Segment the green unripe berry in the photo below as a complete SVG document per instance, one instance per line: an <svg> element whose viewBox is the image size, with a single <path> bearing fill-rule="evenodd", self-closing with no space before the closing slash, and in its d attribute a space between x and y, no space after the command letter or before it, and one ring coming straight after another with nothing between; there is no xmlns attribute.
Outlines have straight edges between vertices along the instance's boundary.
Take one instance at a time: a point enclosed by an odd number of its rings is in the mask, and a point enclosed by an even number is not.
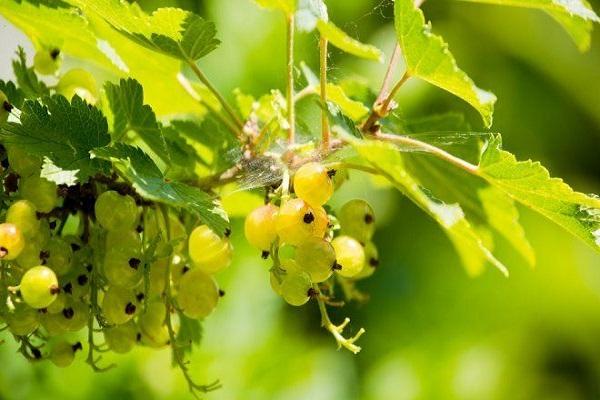
<svg viewBox="0 0 600 400"><path fill-rule="evenodd" d="M310 162L303 165L296 171L293 182L295 194L309 204L314 207L320 206L326 203L332 197L334 186L328 170L322 165L316 162Z"/></svg>
<svg viewBox="0 0 600 400"><path fill-rule="evenodd" d="M121 288L117 286L110 286L106 292L102 304L102 311L109 323L116 324L123 324L131 320L137 311L136 300L134 294L129 290Z"/></svg>
<svg viewBox="0 0 600 400"><path fill-rule="evenodd" d="M62 76L56 86L57 92L70 100L75 95L77 95L91 104L95 103L99 95L96 81L93 75L84 69L76 68L69 71Z"/></svg>
<svg viewBox="0 0 600 400"><path fill-rule="evenodd" d="M139 284L143 277L143 265L140 258L137 258L136 255L124 250L120 250L109 250L106 254L103 266L103 272L109 283L125 288L133 288Z"/></svg>
<svg viewBox="0 0 600 400"><path fill-rule="evenodd" d="M123 196L115 191L106 191L97 198L95 205L95 212L97 221L107 230L132 230L138 218L138 213L137 206L134 199L130 196Z"/></svg>
<svg viewBox="0 0 600 400"><path fill-rule="evenodd" d="M336 254L332 245L324 239L312 238L299 245L296 251L296 261L299 267L310 275L312 282L318 283L326 280L332 275L336 262Z"/></svg>
<svg viewBox="0 0 600 400"><path fill-rule="evenodd" d="M364 265L362 269L358 274L353 277L353 279L363 279L368 277L372 275L375 271L379 264L378 251L376 247L372 242L368 242L364 247L365 261Z"/></svg>
<svg viewBox="0 0 600 400"><path fill-rule="evenodd" d="M47 254L46 265L51 268L57 275L61 276L70 271L73 252L69 244L59 237L52 237L44 247L45 253Z"/></svg>
<svg viewBox="0 0 600 400"><path fill-rule="evenodd" d="M42 49L37 51L34 57L33 64L34 68L36 72L42 75L52 75L56 73L60 67L62 61L62 57L59 49L56 48L52 49Z"/></svg>
<svg viewBox="0 0 600 400"><path fill-rule="evenodd" d="M284 276L280 286L280 292L285 301L289 304L295 306L300 306L306 303L310 298L310 292L312 288L312 283L309 275L305 272L297 270L290 270Z"/></svg>
<svg viewBox="0 0 600 400"><path fill-rule="evenodd" d="M336 272L341 276L349 278L358 274L363 268L365 261L365 254L362 245L356 240L348 236L339 236L332 240L332 245L335 251L337 263L339 268Z"/></svg>
<svg viewBox="0 0 600 400"><path fill-rule="evenodd" d="M58 367L62 368L67 367L72 364L74 360L76 351L82 348L80 341L74 344L67 343L69 342L62 340L54 344L50 353L50 359L52 363Z"/></svg>
<svg viewBox="0 0 600 400"><path fill-rule="evenodd" d="M246 238L251 245L261 250L267 251L271 249L271 244L277 239L277 233L275 225L277 215L279 208L271 204L266 204L255 209L245 218L244 230Z"/></svg>
<svg viewBox="0 0 600 400"><path fill-rule="evenodd" d="M8 159L10 168L15 172L23 179L35 174L39 175L41 168L42 162L41 158L27 153L18 147L10 146L8 149Z"/></svg>
<svg viewBox="0 0 600 400"><path fill-rule="evenodd" d="M183 274L179 283L179 287L176 299L184 314L190 318L203 318L209 315L213 311L217 304L219 297L219 290L217 285L213 278L197 268L195 268Z"/></svg>
<svg viewBox="0 0 600 400"><path fill-rule="evenodd" d="M23 198L33 203L38 211L44 213L48 213L54 209L58 204L57 187L55 183L39 176L34 175L24 178L22 178L19 186L20 192Z"/></svg>
<svg viewBox="0 0 600 400"><path fill-rule="evenodd" d="M18 305L13 312L5 315L6 321L7 324L11 333L18 336L25 336L35 331L39 325L39 314L36 309L23 305Z"/></svg>
<svg viewBox="0 0 600 400"><path fill-rule="evenodd" d="M153 347L161 347L167 344L169 340L169 335L168 328L165 323L166 311L166 307L163 301L154 301L149 304L145 313L140 316L138 323L145 343Z"/></svg>
<svg viewBox="0 0 600 400"><path fill-rule="evenodd" d="M354 238L360 242L365 243L370 240L373 235L375 228L375 215L371 206L365 201L361 199L354 199L344 204L339 213L338 214L338 218L343 233Z"/></svg>
<svg viewBox="0 0 600 400"><path fill-rule="evenodd" d="M37 266L28 270L23 276L20 283L19 288L24 301L31 307L40 309L48 307L56 298L59 291L58 281L55 273L50 268L43 266Z"/></svg>
<svg viewBox="0 0 600 400"><path fill-rule="evenodd" d="M110 349L116 353L122 354L127 353L133 349L137 341L136 337L138 332L135 324L132 320L127 323L103 329L103 334L106 342Z"/></svg>
<svg viewBox="0 0 600 400"><path fill-rule="evenodd" d="M31 238L36 234L40 227L40 223L37 217L35 205L31 202L27 200L20 200L13 203L8 209L6 216L6 222L15 224L21 231L24 237Z"/></svg>

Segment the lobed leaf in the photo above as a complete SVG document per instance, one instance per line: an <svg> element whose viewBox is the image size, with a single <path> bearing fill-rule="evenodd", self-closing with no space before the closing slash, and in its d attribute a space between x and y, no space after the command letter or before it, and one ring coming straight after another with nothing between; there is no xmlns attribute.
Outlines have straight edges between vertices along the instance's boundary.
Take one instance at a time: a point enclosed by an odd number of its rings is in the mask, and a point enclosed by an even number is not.
<svg viewBox="0 0 600 400"><path fill-rule="evenodd" d="M468 75L458 67L455 59L448 49L447 45L441 37L434 35L431 31L431 25L425 22L424 13L414 5L414 0L395 0L395 27L398 41L401 47L407 70L408 75L424 80L453 94L463 99L476 109L480 114L486 127L492 126L493 109L496 98L494 94L478 88Z"/></svg>
<svg viewBox="0 0 600 400"><path fill-rule="evenodd" d="M113 146L95 149L93 153L96 157L113 162L113 166L118 169L121 173L133 186L140 195L146 199L189 211L199 216L201 220L217 233L223 235L228 225L228 221L224 212L216 200L206 193L199 189L180 182L168 180L150 157L139 148L121 143L117 143Z"/></svg>
<svg viewBox="0 0 600 400"><path fill-rule="evenodd" d="M43 104L34 100L25 101L21 110L20 123L11 122L4 124L0 130L0 137L5 144L16 144L25 151L42 157L46 157L57 167L67 171L77 171L76 175L80 181L84 181L99 172L107 172L110 166L106 161L90 158L90 151L95 148L105 146L109 143L110 139L107 122L105 118L97 108L88 104L78 96L74 96L71 102L61 95L54 95L50 97L43 97Z"/></svg>
<svg viewBox="0 0 600 400"><path fill-rule="evenodd" d="M425 154L411 153L403 156L409 172L425 186L431 190L435 197L441 199L445 202L460 204L465 214L466 219L476 228L478 233L486 232L487 243L486 247L492 249L498 238L502 238L512 246L531 267L535 264L535 254L526 237L525 232L519 221L519 214L513 199L503 192L475 176L470 175L463 171L453 168L449 168L445 162L431 157Z"/></svg>
<svg viewBox="0 0 600 400"><path fill-rule="evenodd" d="M170 159L165 140L153 111L149 105L143 104L144 93L143 88L136 80L130 78L128 79L121 79L118 85L108 82L105 85L105 91L114 117L113 132L116 141L121 138L129 131L134 131L149 147L157 156L167 163L169 163Z"/></svg>
<svg viewBox="0 0 600 400"><path fill-rule="evenodd" d="M487 261L500 270L503 274L508 275L506 267L494 257L490 250L486 246L478 233L465 217L464 213L459 204L447 204L438 200L427 190L410 174L398 149L393 145L374 140L354 140L353 144L359 155L397 188L437 222L448 236L458 253L468 273L472 275L476 275L482 272Z"/></svg>
<svg viewBox="0 0 600 400"><path fill-rule="evenodd" d="M517 161L514 155L502 149L501 137L497 135L490 141L482 155L478 170L479 175L517 201L538 212L581 239L593 248L600 252L600 199L596 196L589 196L575 191L562 180L557 178L552 178L549 173L539 162L527 161Z"/></svg>
<svg viewBox="0 0 600 400"><path fill-rule="evenodd" d="M46 85L41 81L38 78L34 71L33 67L27 67L26 56L23 48L19 46L17 53L18 59L13 60L12 66L15 77L20 90L23 92L26 98L35 99L49 94L49 91Z"/></svg>

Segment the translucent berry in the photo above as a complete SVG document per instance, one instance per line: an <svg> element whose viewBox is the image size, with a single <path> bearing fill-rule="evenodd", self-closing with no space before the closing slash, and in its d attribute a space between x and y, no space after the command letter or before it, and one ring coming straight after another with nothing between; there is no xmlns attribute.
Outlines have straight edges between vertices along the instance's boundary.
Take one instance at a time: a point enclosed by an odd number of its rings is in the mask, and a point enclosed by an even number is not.
<svg viewBox="0 0 600 400"><path fill-rule="evenodd" d="M311 207L302 199L297 198L286 201L281 207L276 220L276 230L282 242L293 245L298 245L309 238L313 237L322 238L326 231L328 223L328 218L325 210L321 207Z"/></svg>
<svg viewBox="0 0 600 400"><path fill-rule="evenodd" d="M4 317L11 333L18 336L25 336L35 331L39 325L39 311L24 304L21 304L16 306L15 310L11 313L7 313Z"/></svg>
<svg viewBox="0 0 600 400"><path fill-rule="evenodd" d="M84 69L78 68L70 70L62 76L56 86L57 92L69 99L76 95L77 95L91 104L94 104L98 98L98 92L97 83L93 75Z"/></svg>
<svg viewBox="0 0 600 400"><path fill-rule="evenodd" d="M133 254L126 250L113 249L108 251L105 256L103 267L103 272L109 283L125 288L133 288L139 284L143 277L143 265L141 260L137 254Z"/></svg>
<svg viewBox="0 0 600 400"><path fill-rule="evenodd" d="M309 162L298 169L295 174L293 182L295 192L297 196L309 204L314 207L320 206L326 203L332 197L334 186L329 172L322 164L315 162Z"/></svg>
<svg viewBox="0 0 600 400"><path fill-rule="evenodd" d="M60 67L62 60L61 54L60 50L56 48L50 49L42 49L37 51L34 57L33 64L35 70L38 74L45 75L52 75L56 73Z"/></svg>
<svg viewBox="0 0 600 400"><path fill-rule="evenodd" d="M59 291L58 281L55 273L50 268L43 266L37 266L26 271L21 280L19 287L23 299L30 307L37 308L46 308L55 300Z"/></svg>
<svg viewBox="0 0 600 400"><path fill-rule="evenodd" d="M365 243L370 240L373 235L375 228L375 217L373 209L366 201L359 199L354 199L344 204L339 213L338 214L338 218L343 233L354 238L360 242Z"/></svg>
<svg viewBox="0 0 600 400"><path fill-rule="evenodd" d="M132 291L127 289L121 288L117 286L110 286L106 292L102 304L102 311L108 322L119 325L127 322L133 318L137 310L136 299Z"/></svg>
<svg viewBox="0 0 600 400"><path fill-rule="evenodd" d="M261 250L268 251L277 237L275 222L279 208L271 204L267 204L254 209L246 218L244 226L245 234L246 238L251 245Z"/></svg>
<svg viewBox="0 0 600 400"><path fill-rule="evenodd" d="M188 248L190 258L197 267L204 272L210 274L216 273L224 269L230 265L232 257L232 247L228 239L221 238L206 225L202 225L195 228L191 233L189 237Z"/></svg>
<svg viewBox="0 0 600 400"><path fill-rule="evenodd" d="M338 268L337 272L344 277L352 277L358 274L363 268L365 261L365 254L362 246L358 241L351 237L347 236L340 236L333 239L332 244L335 251Z"/></svg>
<svg viewBox="0 0 600 400"><path fill-rule="evenodd" d="M57 366L62 368L67 367L72 364L74 360L76 351L80 350L82 346L80 342L76 342L74 345L64 340L60 340L54 344L50 353L50 359L53 364Z"/></svg>
<svg viewBox="0 0 600 400"><path fill-rule="evenodd" d="M167 344L169 340L169 336L168 329L165 323L166 309L164 302L160 301L152 301L148 306L147 310L140 317L138 323L141 332L144 336L144 342L154 347L161 347Z"/></svg>
<svg viewBox="0 0 600 400"><path fill-rule="evenodd" d="M291 305L296 306L300 306L306 303L310 298L310 291L312 287L312 283L309 275L305 272L297 270L290 270L283 277L280 287L280 292L285 301Z"/></svg>
<svg viewBox="0 0 600 400"><path fill-rule="evenodd" d="M15 172L23 179L35 174L39 174L41 169L42 162L41 158L34 156L15 146L11 146L8 150L8 159L10 168Z"/></svg>
<svg viewBox="0 0 600 400"><path fill-rule="evenodd" d="M138 332L135 324L132 320L124 324L106 328L103 331L104 338L109 348L116 353L122 354L127 353L132 350L135 345L137 340L136 337Z"/></svg>
<svg viewBox="0 0 600 400"><path fill-rule="evenodd" d="M368 242L364 247L365 261L364 266L358 274L353 277L353 279L363 279L368 277L372 275L375 271L379 264L378 252L376 246L372 242Z"/></svg>
<svg viewBox="0 0 600 400"><path fill-rule="evenodd" d="M54 209L58 204L57 187L55 183L38 176L33 175L25 178L22 178L19 186L20 192L23 198L33 203L38 211L44 213L48 213Z"/></svg>
<svg viewBox="0 0 600 400"><path fill-rule="evenodd" d="M59 237L52 237L44 247L44 252L46 265L52 269L57 275L61 276L70 271L73 252L70 245L61 238Z"/></svg>
<svg viewBox="0 0 600 400"><path fill-rule="evenodd" d="M185 315L191 318L203 318L209 315L216 306L219 298L219 292L218 287L213 278L199 269L195 268L184 273L179 283L179 288L176 299L178 304L181 308Z"/></svg>
<svg viewBox="0 0 600 400"><path fill-rule="evenodd" d="M134 199L130 196L123 196L115 191L106 191L97 198L95 205L95 212L97 221L107 230L132 230L138 218L138 213L137 206Z"/></svg>
<svg viewBox="0 0 600 400"><path fill-rule="evenodd" d="M8 209L6 216L6 222L12 223L20 229L24 237L31 238L36 234L40 227L40 223L37 217L35 205L31 202L27 200L20 200L13 203Z"/></svg>
<svg viewBox="0 0 600 400"><path fill-rule="evenodd" d="M0 260L12 260L18 257L25 245L25 239L20 229L15 224L9 223L2 223L0 226Z"/></svg>
<svg viewBox="0 0 600 400"><path fill-rule="evenodd" d="M296 251L296 262L298 266L310 275L312 282L318 283L326 280L332 275L334 266L336 265L336 254L332 245L327 240L316 238L310 238L299 245Z"/></svg>

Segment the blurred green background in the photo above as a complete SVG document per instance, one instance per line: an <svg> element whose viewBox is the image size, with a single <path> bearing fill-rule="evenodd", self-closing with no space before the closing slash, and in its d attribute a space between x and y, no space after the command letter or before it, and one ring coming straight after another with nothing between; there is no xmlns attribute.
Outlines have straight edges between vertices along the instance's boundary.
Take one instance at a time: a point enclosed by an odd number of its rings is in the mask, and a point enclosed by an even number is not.
<svg viewBox="0 0 600 400"><path fill-rule="evenodd" d="M241 221L234 221L235 264L218 278L227 293L216 312L205 321L203 343L190 360L193 373L201 382L220 378L224 388L205 396L209 399L467 399L600 399L600 256L539 216L522 209L522 219L539 258L534 271L505 248L498 251L512 272L508 280L493 269L476 279L468 279L443 232L418 209L396 192L379 188L355 174L335 197L334 205L354 196L370 199L379 216L376 240L383 261L377 273L359 286L372 296L368 303L333 311L335 322L349 314L354 332L362 325L368 331L359 341L364 350L357 356L336 349L333 338L320 328L316 304L292 309L270 291L266 264L243 242ZM582 192L600 192L600 29L595 31L590 52L581 55L560 26L541 12L462 3L430 1L423 7L436 32L443 34L463 69L482 87L493 91L499 97L493 130L503 133L506 148L521 157L539 160ZM116 361L119 367L103 374L92 373L83 360L63 371L48 364L30 365L17 354L10 339L0 346L0 399L179 399L191 397L179 372L171 367L169 350L155 351L141 348L126 356L106 356L106 361ZM171 4L189 8L215 21L223 45L201 63L208 76L226 93L237 87L256 96L283 85L285 66L284 27L278 14L258 9L250 0L170 1L142 1L147 10ZM349 33L390 53L394 43L391 1L327 0L331 18ZM400 113L413 118L447 110L464 112L475 129L482 129L476 114L455 98L427 84L411 81L399 95ZM378 88L385 66L356 60L333 49L330 74L333 80L356 75L364 76L374 89ZM27 42L4 22L0 22L1 44L0 78L10 78L10 58L18 44ZM316 68L316 37L312 35L299 35L297 57ZM600 1L591 2L600 11Z"/></svg>

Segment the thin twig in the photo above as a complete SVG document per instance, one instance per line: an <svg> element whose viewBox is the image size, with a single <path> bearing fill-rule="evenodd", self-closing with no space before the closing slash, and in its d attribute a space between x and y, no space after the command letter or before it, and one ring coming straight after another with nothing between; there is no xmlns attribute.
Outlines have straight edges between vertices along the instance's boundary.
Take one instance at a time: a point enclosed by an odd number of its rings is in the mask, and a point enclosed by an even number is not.
<svg viewBox="0 0 600 400"><path fill-rule="evenodd" d="M328 41L325 37L321 36L319 41L320 57L320 93L322 106L321 109L322 140L321 147L322 152L325 154L329 151L330 141L330 132L329 119L327 113L327 73Z"/></svg>
<svg viewBox="0 0 600 400"><path fill-rule="evenodd" d="M287 88L286 93L288 121L289 126L288 135L288 143L293 144L295 140L295 113L294 90L294 33L295 27L294 14L292 13L286 15L287 29Z"/></svg>
<svg viewBox="0 0 600 400"><path fill-rule="evenodd" d="M393 79L393 74L395 70L398 63L400 57L401 51L399 44L396 44L393 52L390 59L382 84L379 94L374 104L381 104L384 99L388 94L389 88Z"/></svg>
<svg viewBox="0 0 600 400"><path fill-rule="evenodd" d="M433 155L456 166L457 167L466 171L472 174L478 175L479 171L477 166L459 158L437 147L425 142L412 138L406 136L382 133L383 132L378 132L373 135L374 138L398 144L407 145Z"/></svg>
<svg viewBox="0 0 600 400"><path fill-rule="evenodd" d="M377 101L373 106L371 113L360 129L365 133L373 133L378 130L377 121L387 115L389 111L391 103L399 90L403 85L410 77L410 76L406 70L405 72L390 91L379 104Z"/></svg>
<svg viewBox="0 0 600 400"><path fill-rule="evenodd" d="M239 130L242 130L243 126L242 122L241 122L233 109L226 100L220 93L212 84L206 76L201 70L196 63L192 60L188 60L188 64L189 64L192 70L199 79L215 96L225 111L229 116Z"/></svg>

